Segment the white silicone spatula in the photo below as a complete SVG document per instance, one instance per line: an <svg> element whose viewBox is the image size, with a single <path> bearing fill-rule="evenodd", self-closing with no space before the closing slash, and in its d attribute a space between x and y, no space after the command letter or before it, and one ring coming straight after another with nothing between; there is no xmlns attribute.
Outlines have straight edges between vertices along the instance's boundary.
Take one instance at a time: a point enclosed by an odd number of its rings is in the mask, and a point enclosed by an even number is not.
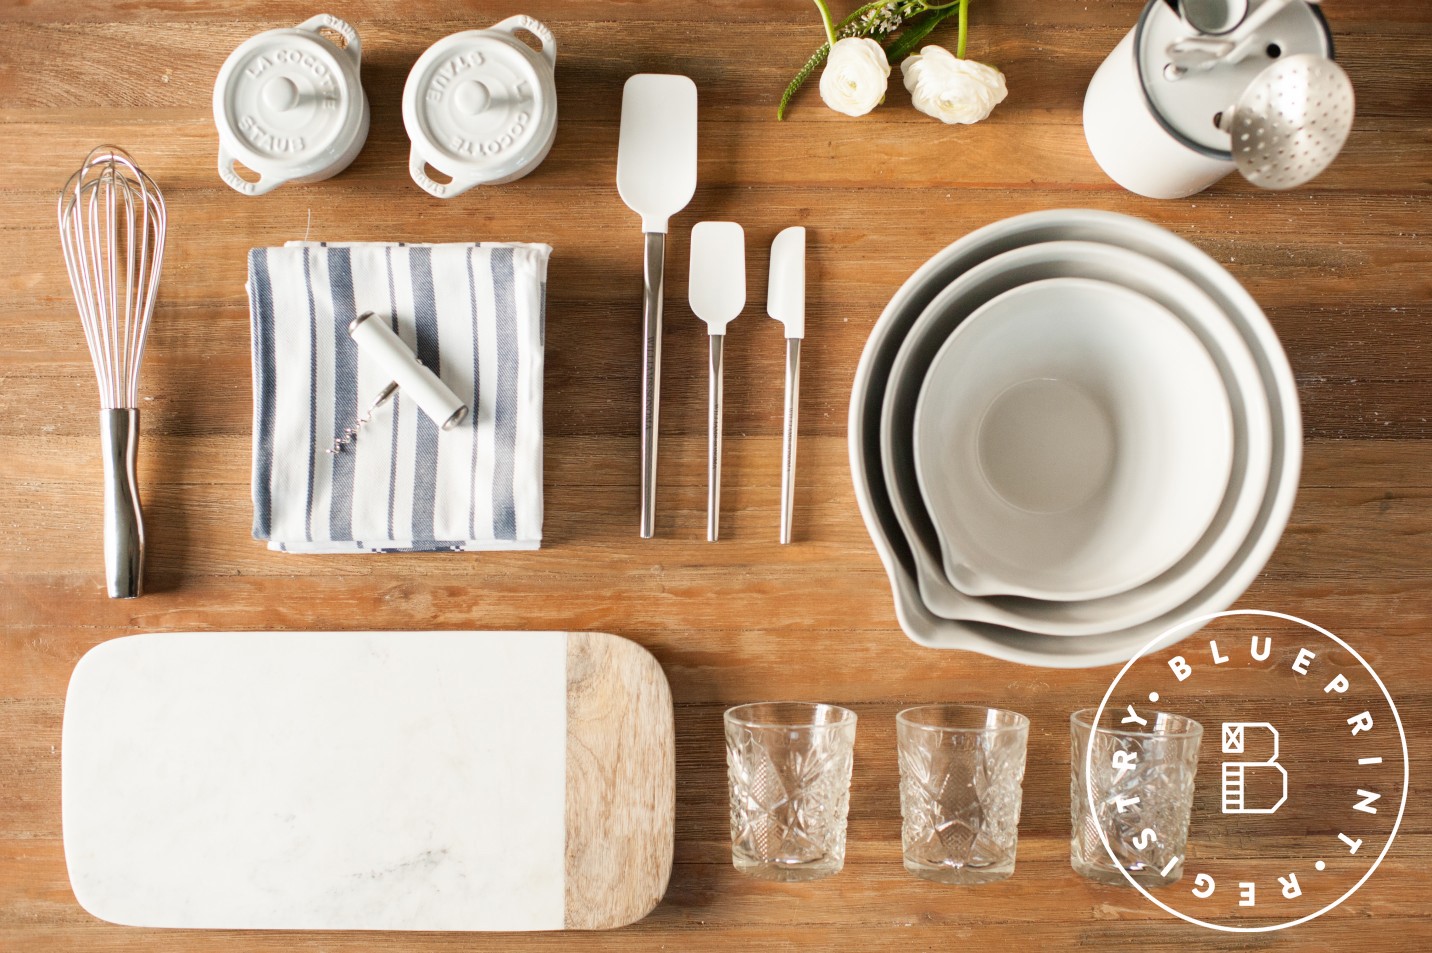
<svg viewBox="0 0 1432 953"><path fill-rule="evenodd" d="M691 259L689 281L689 301L692 311L707 324L710 343L708 422L708 541L718 541L719 528L723 377L723 346L727 325L741 313L746 303L745 256L744 231L739 224L731 222L701 222L693 227L691 235Z"/></svg>
<svg viewBox="0 0 1432 953"><path fill-rule="evenodd" d="M641 536L648 539L654 535L654 504L656 481L665 242L669 218L683 209L694 195L697 161L697 90L692 80L680 75L640 74L630 77L624 86L617 167L617 188L626 205L641 216L645 240L643 318L644 334L643 357L641 464Z"/></svg>
<svg viewBox="0 0 1432 953"><path fill-rule="evenodd" d="M780 540L783 545L791 541L800 373L800 350L805 328L805 263L806 233L804 227L797 226L784 229L775 238L771 251L767 309L769 316L783 323L787 340Z"/></svg>

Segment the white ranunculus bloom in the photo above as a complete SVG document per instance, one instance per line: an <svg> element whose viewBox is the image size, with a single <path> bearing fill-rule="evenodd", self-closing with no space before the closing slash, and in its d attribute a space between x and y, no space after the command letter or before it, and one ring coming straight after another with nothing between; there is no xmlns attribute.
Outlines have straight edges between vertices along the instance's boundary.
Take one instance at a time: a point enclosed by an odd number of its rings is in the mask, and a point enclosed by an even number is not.
<svg viewBox="0 0 1432 953"><path fill-rule="evenodd" d="M833 110L849 116L864 116L882 102L885 96L891 69L884 49L874 40L867 38L848 37L839 40L832 46L819 86L822 99Z"/></svg>
<svg viewBox="0 0 1432 953"><path fill-rule="evenodd" d="M986 118L997 104L1007 97L1005 77L998 69L979 62L958 58L942 47L930 45L903 61L901 68L904 83L917 110L947 123L971 124Z"/></svg>

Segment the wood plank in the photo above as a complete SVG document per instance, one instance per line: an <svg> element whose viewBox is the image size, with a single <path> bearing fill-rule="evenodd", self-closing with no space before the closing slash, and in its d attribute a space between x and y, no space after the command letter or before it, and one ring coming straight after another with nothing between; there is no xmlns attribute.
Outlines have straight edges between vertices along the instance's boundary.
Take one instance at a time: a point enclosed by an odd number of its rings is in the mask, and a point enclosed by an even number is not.
<svg viewBox="0 0 1432 953"><path fill-rule="evenodd" d="M675 759L672 697L664 674L655 659L631 641L599 633L569 633L567 660L568 703L565 925L576 930L608 929L633 923L649 914L667 892L674 846Z"/></svg>

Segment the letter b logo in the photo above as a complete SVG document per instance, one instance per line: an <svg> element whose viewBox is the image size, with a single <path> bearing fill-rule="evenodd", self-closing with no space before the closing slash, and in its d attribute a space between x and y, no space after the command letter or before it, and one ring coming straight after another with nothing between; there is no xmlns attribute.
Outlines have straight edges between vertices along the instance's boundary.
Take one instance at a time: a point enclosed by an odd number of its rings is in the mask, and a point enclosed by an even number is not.
<svg viewBox="0 0 1432 953"><path fill-rule="evenodd" d="M1224 754L1243 755L1247 746L1250 728L1257 736L1263 728L1271 738L1271 752L1265 760L1225 761L1221 764L1222 814L1273 814L1287 801L1288 773L1277 761L1279 753L1279 735L1277 729L1267 722L1223 722L1222 727L1222 750ZM1269 807L1267 802L1275 796L1276 800Z"/></svg>

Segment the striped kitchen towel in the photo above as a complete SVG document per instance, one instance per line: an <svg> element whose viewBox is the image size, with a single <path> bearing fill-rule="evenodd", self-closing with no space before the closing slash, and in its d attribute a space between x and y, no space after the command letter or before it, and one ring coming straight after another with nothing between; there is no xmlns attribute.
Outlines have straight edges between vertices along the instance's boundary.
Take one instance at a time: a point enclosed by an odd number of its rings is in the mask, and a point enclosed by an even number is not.
<svg viewBox="0 0 1432 953"><path fill-rule="evenodd" d="M280 248L257 248L250 251L248 286L252 329L254 386L253 535L275 550L310 553L530 549L540 546L542 519L542 410L546 274L551 247L540 244L412 244L292 242ZM380 316L473 411L464 423L444 432L400 392L376 411L351 444L335 455L327 452L390 381L378 365L361 354L346 329L355 316L369 310Z"/></svg>

